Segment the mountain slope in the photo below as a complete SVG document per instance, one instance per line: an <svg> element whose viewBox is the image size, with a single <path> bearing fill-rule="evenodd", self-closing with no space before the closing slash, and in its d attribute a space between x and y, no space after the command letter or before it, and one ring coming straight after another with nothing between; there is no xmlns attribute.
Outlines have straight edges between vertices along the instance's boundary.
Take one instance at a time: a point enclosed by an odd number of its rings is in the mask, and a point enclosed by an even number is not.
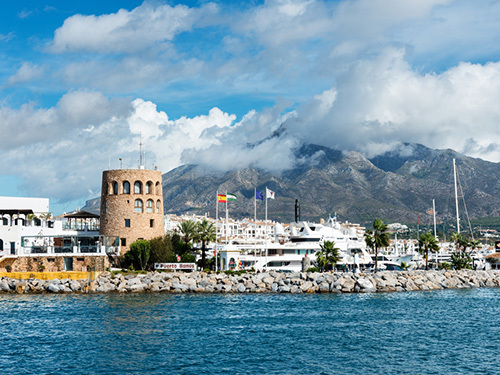
<svg viewBox="0 0 500 375"><path fill-rule="evenodd" d="M230 216L235 218L254 217L254 188L264 193L266 187L276 192L276 200L268 200L268 215L270 219L286 222L293 220L295 199L299 199L302 219L316 220L336 213L343 219L362 223L369 222L378 217L388 221L415 222L418 213L421 223L431 222L428 212L435 198L438 219L446 218L453 222L454 211L453 158L457 160L460 180L470 217L485 217L500 216L500 164L468 157L451 150L432 150L421 145L404 144L398 149L370 159L357 152L344 152L317 145L307 144L295 149L295 156L299 161L295 168L278 173L273 173L259 169L249 168L224 172L208 171L198 165L187 165L181 166L163 175L164 208L166 213L190 213L215 215L216 193L232 192L238 196L237 202L229 202ZM264 218L264 202L258 202L257 209L258 218ZM98 200L88 201L97 207ZM219 205L220 212L223 216L223 205Z"/></svg>

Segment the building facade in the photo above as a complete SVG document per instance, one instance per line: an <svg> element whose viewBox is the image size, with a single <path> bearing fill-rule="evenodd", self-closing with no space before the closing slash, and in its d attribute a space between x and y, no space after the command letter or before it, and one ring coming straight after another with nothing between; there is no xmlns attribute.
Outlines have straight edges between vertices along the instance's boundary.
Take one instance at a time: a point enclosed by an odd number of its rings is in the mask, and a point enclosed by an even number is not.
<svg viewBox="0 0 500 375"><path fill-rule="evenodd" d="M103 171L101 197L100 220L100 234L106 236L115 236L119 238L120 253L123 254L129 250L130 244L140 239L149 239L164 235L163 197L161 172L156 170L142 169L123 169Z"/></svg>

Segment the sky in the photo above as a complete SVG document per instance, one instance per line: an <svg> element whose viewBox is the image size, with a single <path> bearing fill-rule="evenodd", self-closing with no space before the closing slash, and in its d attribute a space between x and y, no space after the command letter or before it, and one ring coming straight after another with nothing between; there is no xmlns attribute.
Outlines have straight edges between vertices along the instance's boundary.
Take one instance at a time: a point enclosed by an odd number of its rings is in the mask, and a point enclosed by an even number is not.
<svg viewBox="0 0 500 375"><path fill-rule="evenodd" d="M250 167L281 171L308 160L297 160L292 150L304 141L342 150L358 151L369 157L400 148L402 142L418 143L437 149L451 148L470 156L500 163L500 2L491 0L348 0L196 1L96 1L76 2L51 0L41 1L1 2L0 20L0 196L49 197L53 213L69 212L84 205L85 200L99 196L103 169L138 168L140 147L144 152L144 165L166 172L183 164L194 163L221 170ZM287 129L280 138L269 136L280 127Z"/></svg>

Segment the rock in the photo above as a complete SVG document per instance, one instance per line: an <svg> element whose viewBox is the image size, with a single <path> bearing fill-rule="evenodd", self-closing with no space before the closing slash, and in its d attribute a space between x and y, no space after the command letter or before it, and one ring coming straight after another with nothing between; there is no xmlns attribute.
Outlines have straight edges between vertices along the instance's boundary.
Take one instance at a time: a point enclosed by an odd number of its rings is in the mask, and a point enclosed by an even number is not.
<svg viewBox="0 0 500 375"><path fill-rule="evenodd" d="M52 282L48 285L47 290L49 292L54 293L58 293L64 289L60 287L60 284L52 283Z"/></svg>
<svg viewBox="0 0 500 375"><path fill-rule="evenodd" d="M0 290L3 292L9 292L11 291L10 287L8 283L4 281L1 281L0 284Z"/></svg>
<svg viewBox="0 0 500 375"><path fill-rule="evenodd" d="M238 293L244 293L246 290L246 288L244 284L242 283L241 283L237 285L237 289Z"/></svg>
<svg viewBox="0 0 500 375"><path fill-rule="evenodd" d="M360 292L364 293L375 292L376 290L375 286L373 284L369 279L365 278L359 278L356 282L355 289L357 288Z"/></svg>

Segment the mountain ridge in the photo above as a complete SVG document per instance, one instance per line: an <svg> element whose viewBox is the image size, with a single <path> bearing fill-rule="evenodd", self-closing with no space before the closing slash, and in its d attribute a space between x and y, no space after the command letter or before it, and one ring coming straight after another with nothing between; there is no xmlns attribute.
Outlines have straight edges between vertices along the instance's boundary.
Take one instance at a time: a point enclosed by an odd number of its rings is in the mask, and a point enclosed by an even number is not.
<svg viewBox="0 0 500 375"><path fill-rule="evenodd" d="M430 220L429 210L432 206L432 199L436 199L437 215L439 221L452 219L454 215L454 196L452 159L456 158L460 173L460 181L471 218L500 216L500 164L469 157L449 149L441 150L431 149L419 144L402 143L397 149L369 158L356 151L341 151L314 144L301 144L295 151L295 157L299 161L295 167L282 172L272 172L252 167L223 172L206 169L198 164L183 165L163 174L164 213L181 214L208 214L215 217L216 193L232 192L238 196L238 200L229 204L230 216L236 218L254 218L254 188L264 192L266 187L276 192L276 199L268 201L268 218L284 222L293 221L295 199L300 200L302 219L315 220L337 213L341 219L364 223L369 222L378 217L388 221L416 222L418 213L422 221ZM264 218L263 204L258 201L258 218Z"/></svg>

